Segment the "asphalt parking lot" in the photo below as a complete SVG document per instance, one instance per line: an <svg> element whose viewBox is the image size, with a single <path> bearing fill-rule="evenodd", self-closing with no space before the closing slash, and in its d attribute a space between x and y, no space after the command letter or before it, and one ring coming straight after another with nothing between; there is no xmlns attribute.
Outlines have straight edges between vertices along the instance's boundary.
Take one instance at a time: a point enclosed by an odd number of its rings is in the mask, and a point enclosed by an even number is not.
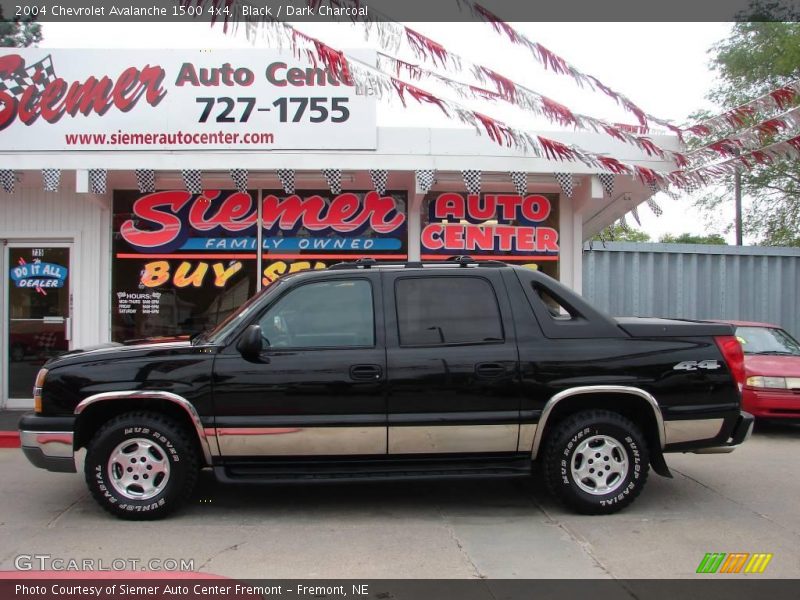
<svg viewBox="0 0 800 600"><path fill-rule="evenodd" d="M775 555L762 577L800 578L800 471L797 457L800 446L800 426L761 426L750 441L730 455L671 455L668 460L676 479L668 480L652 474L644 493L627 511L608 517L585 517L566 512L531 480L257 487L223 487L204 477L192 505L166 521L137 523L119 521L107 515L89 497L81 475L48 473L31 467L18 450L0 450L0 570L14 570L17 555L47 554L54 558L101 559L108 565L114 559L191 559L198 571L240 578L654 578L692 577L705 552L769 552Z"/></svg>

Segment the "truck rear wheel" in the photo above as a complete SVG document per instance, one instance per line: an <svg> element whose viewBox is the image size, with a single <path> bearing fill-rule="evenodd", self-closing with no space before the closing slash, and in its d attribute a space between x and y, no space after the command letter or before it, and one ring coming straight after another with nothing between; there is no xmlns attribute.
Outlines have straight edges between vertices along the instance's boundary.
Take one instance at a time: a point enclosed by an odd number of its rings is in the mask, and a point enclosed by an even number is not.
<svg viewBox="0 0 800 600"><path fill-rule="evenodd" d="M631 421L618 413L602 410L589 410L576 413L564 419L548 437L544 455L544 477L550 492L565 505L583 514L610 514L618 511L630 504L642 490L647 478L649 467L649 456L645 439L639 428Z"/></svg>
<svg viewBox="0 0 800 600"><path fill-rule="evenodd" d="M196 450L184 428L173 420L157 413L141 411L125 413L110 420L99 429L88 445L84 470L87 484L94 498L105 510L118 517L133 520L160 519L176 509L190 497L197 479L198 463Z"/></svg>

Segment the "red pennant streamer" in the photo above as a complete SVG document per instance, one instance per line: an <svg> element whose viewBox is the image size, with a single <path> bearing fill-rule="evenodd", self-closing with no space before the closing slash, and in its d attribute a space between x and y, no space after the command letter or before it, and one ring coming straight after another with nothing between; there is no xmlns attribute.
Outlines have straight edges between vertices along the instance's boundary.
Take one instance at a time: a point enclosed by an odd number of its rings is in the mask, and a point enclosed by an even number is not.
<svg viewBox="0 0 800 600"><path fill-rule="evenodd" d="M577 123L575 116L568 108L563 105L548 98L544 97L542 98L543 106L543 110L548 117L562 125L573 125Z"/></svg>
<svg viewBox="0 0 800 600"><path fill-rule="evenodd" d="M547 158L553 160L572 160L575 156L575 152L562 143L544 137L538 136L538 139L543 148Z"/></svg>
<svg viewBox="0 0 800 600"><path fill-rule="evenodd" d="M419 103L427 103L436 105L442 110L444 114L449 116L443 101L432 94L396 78L392 78L392 83L404 107L406 106L405 93L407 93Z"/></svg>
<svg viewBox="0 0 800 600"><path fill-rule="evenodd" d="M513 141L513 136L508 127L498 122L493 118L473 110L472 113L481 123L486 131L489 138L499 144L504 144L509 147Z"/></svg>
<svg viewBox="0 0 800 600"><path fill-rule="evenodd" d="M447 50L439 43L410 28L405 28L407 39L412 48L422 53L423 55L430 56L434 62L439 61L443 68L446 64L448 54Z"/></svg>

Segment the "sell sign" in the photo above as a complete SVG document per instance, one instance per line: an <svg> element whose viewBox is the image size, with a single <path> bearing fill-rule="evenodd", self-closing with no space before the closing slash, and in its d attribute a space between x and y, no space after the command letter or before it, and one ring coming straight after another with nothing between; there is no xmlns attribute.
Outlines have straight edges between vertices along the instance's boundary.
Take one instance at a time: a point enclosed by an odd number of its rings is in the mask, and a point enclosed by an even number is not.
<svg viewBox="0 0 800 600"><path fill-rule="evenodd" d="M148 51L14 49L0 52L0 151L219 149L283 150L298 149L375 149L377 142L375 100L323 65L309 65L289 52L244 50L202 51L170 50ZM372 60L366 52L363 60Z"/></svg>

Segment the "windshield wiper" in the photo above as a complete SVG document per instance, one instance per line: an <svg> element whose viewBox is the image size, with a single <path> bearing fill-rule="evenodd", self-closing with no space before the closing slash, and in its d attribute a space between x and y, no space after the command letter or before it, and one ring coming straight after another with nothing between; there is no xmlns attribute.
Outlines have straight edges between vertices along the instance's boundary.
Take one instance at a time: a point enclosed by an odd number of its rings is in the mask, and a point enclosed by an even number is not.
<svg viewBox="0 0 800 600"><path fill-rule="evenodd" d="M765 355L775 355L794 356L798 356L798 354L794 352L788 351L766 350L768 351L750 352L750 354Z"/></svg>

